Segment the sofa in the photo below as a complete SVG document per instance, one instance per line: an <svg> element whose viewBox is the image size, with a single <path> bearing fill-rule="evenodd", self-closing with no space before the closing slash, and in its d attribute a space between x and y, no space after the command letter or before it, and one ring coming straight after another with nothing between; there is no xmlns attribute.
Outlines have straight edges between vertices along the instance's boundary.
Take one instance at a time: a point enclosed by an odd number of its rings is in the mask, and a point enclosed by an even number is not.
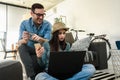
<svg viewBox="0 0 120 80"><path fill-rule="evenodd" d="M16 60L1 60L0 63L0 80L23 80L23 75L22 66L20 62Z"/></svg>

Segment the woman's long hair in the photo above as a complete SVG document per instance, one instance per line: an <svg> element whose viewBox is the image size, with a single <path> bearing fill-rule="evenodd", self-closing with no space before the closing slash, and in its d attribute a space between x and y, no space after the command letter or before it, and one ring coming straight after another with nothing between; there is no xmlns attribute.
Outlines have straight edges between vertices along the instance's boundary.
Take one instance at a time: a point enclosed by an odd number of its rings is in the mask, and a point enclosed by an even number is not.
<svg viewBox="0 0 120 80"><path fill-rule="evenodd" d="M64 41L59 41L58 34L59 36L59 31L55 31L57 32L54 32L52 38L49 42L50 46L50 51L59 51L59 46L63 51L66 47L66 43L64 38Z"/></svg>

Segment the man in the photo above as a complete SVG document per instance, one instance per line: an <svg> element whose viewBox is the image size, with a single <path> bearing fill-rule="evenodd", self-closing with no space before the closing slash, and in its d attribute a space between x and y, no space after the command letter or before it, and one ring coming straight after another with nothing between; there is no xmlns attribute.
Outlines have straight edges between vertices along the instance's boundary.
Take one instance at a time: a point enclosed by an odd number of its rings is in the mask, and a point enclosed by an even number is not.
<svg viewBox="0 0 120 80"><path fill-rule="evenodd" d="M35 50L34 45L36 43L41 43L41 45L44 41L49 40L50 40L51 36L50 33L51 35L51 25L48 21L44 20L45 13L44 6L38 3L36 3L32 5L31 10L31 15L32 17L27 20L25 20L21 23L19 33L19 40L18 42L19 46L18 50L19 50L20 57L25 67L26 72L28 77L32 78L30 79L33 80L34 80L35 75L41 71L42 71L42 67L40 70L39 64L38 66Z"/></svg>

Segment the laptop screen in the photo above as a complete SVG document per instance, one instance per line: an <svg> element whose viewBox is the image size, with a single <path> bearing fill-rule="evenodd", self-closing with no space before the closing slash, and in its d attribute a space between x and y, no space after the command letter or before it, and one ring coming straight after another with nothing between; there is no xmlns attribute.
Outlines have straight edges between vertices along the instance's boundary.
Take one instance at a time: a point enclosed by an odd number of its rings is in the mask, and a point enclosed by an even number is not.
<svg viewBox="0 0 120 80"><path fill-rule="evenodd" d="M48 69L48 74L49 74L54 77L56 77L56 78L61 80L62 78L62 80L68 78L72 76L76 73L80 71L81 71L83 63L84 63L84 59L86 51L70 51L68 52L50 52L49 64Z"/></svg>

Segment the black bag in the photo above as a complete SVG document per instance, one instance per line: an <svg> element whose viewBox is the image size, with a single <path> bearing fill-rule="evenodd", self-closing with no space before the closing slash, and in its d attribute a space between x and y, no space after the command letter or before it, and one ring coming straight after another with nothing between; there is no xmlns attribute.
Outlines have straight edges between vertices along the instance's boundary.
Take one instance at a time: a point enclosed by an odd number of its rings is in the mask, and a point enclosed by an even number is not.
<svg viewBox="0 0 120 80"><path fill-rule="evenodd" d="M96 66L98 65L98 57L97 52L93 51L86 51L86 55L84 61L85 64L92 64Z"/></svg>

